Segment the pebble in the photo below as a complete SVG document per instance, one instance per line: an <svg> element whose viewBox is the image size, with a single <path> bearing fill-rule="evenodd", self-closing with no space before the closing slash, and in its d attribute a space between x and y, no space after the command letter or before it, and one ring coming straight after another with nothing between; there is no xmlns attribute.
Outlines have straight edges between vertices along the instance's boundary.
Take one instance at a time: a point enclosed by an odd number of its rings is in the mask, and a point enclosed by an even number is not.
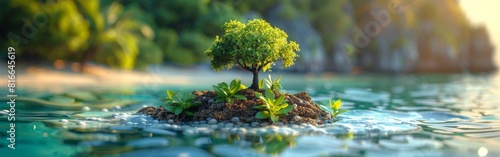
<svg viewBox="0 0 500 157"><path fill-rule="evenodd" d="M283 122L279 122L275 125L279 126L283 126L285 124Z"/></svg>
<svg viewBox="0 0 500 157"><path fill-rule="evenodd" d="M108 129L112 130L133 130L133 127L131 126L113 126Z"/></svg>
<svg viewBox="0 0 500 157"><path fill-rule="evenodd" d="M152 138L146 138L134 140L127 142L127 146L138 148L156 147L168 146L169 142L167 139L158 137L154 137Z"/></svg>
<svg viewBox="0 0 500 157"><path fill-rule="evenodd" d="M174 132L170 131L161 129L151 128L147 128L143 130L145 132L149 132L154 134L165 135L174 136L177 134Z"/></svg>
<svg viewBox="0 0 500 157"><path fill-rule="evenodd" d="M211 119L207 122L210 124L216 124L217 122L217 120L215 119Z"/></svg>
<svg viewBox="0 0 500 157"><path fill-rule="evenodd" d="M294 116L294 120L297 121L298 121L302 118L299 116Z"/></svg>
<svg viewBox="0 0 500 157"><path fill-rule="evenodd" d="M247 127L251 124L247 123L243 123L242 125L243 127Z"/></svg>
<svg viewBox="0 0 500 157"><path fill-rule="evenodd" d="M260 122L252 122L250 126L254 127L260 124L258 123Z"/></svg>
<svg viewBox="0 0 500 157"><path fill-rule="evenodd" d="M102 112L109 112L108 109L102 109Z"/></svg>
<svg viewBox="0 0 500 157"><path fill-rule="evenodd" d="M83 108L82 106L82 111L90 111L90 107L86 106L84 106Z"/></svg>
<svg viewBox="0 0 500 157"><path fill-rule="evenodd" d="M79 123L78 121L78 125L85 126L87 125L87 123L82 121L80 121Z"/></svg>
<svg viewBox="0 0 500 157"><path fill-rule="evenodd" d="M60 122L65 123L67 123L70 122L66 119L61 119Z"/></svg>
<svg viewBox="0 0 500 157"><path fill-rule="evenodd" d="M188 130L184 130L183 133L185 136L191 136L195 134L195 131L190 129L186 129Z"/></svg>
<svg viewBox="0 0 500 157"><path fill-rule="evenodd" d="M112 109L119 110L121 109L121 106L117 106L119 105L113 107L115 108Z"/></svg>
<svg viewBox="0 0 500 157"><path fill-rule="evenodd" d="M234 117L230 120L232 121L230 122L237 123L240 121L239 117Z"/></svg>
<svg viewBox="0 0 500 157"><path fill-rule="evenodd" d="M219 126L214 124L209 126L211 127L209 128L213 129L217 129L218 127Z"/></svg>
<svg viewBox="0 0 500 157"><path fill-rule="evenodd" d="M270 124L266 122L262 123L261 122L260 126L264 126L262 127L267 126Z"/></svg>
<svg viewBox="0 0 500 157"><path fill-rule="evenodd" d="M371 129L371 132L376 133L382 132L381 131L381 129L376 127L375 127Z"/></svg>
<svg viewBox="0 0 500 157"><path fill-rule="evenodd" d="M228 123L223 126L225 127L231 128L235 125L233 123Z"/></svg>
<svg viewBox="0 0 500 157"><path fill-rule="evenodd" d="M170 118L167 122L171 124L175 123L173 122L175 121L171 119Z"/></svg>

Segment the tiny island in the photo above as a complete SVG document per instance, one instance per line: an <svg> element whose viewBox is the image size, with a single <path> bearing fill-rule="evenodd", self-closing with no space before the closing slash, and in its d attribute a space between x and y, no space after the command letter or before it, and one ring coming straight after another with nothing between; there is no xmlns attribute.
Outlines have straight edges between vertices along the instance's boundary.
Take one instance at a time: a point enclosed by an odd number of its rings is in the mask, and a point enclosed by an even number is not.
<svg viewBox="0 0 500 157"><path fill-rule="evenodd" d="M339 109L342 105L341 100L334 101L330 100L329 104L318 104L312 101L310 96L305 92L292 94L281 91L282 87L280 83L281 76L274 80L270 74L267 79L259 79L259 72L270 70L276 61L281 61L282 68L292 66L298 56L296 52L301 50L296 42L288 40L288 35L282 30L261 19L253 19L246 24L232 20L221 26L224 33L223 37L216 36L214 44L204 53L211 58L211 67L215 70L231 69L235 65L253 74L252 85L248 87L242 84L240 80L233 79L230 83L223 82L213 86L213 91L174 92L168 89L166 98L161 98L165 102L164 106L157 107L151 106L140 109L137 113L149 115L155 119L172 123L186 123L205 120L211 123L223 122L246 123L259 122L265 124L273 124L277 125L306 123L316 125L334 121L336 116L347 111Z"/></svg>

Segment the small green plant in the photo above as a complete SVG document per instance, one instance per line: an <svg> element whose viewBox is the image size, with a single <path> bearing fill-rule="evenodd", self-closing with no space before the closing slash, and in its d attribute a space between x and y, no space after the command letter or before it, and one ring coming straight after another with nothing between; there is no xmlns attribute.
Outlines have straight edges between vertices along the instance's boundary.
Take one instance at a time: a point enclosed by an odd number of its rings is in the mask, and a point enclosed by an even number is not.
<svg viewBox="0 0 500 157"><path fill-rule="evenodd" d="M277 123L280 115L285 115L289 113L293 108L293 106L287 104L287 100L283 100L285 95L283 92L276 100L274 92L269 89L265 91L265 96L264 96L260 93L256 92L255 94L257 98L261 99L264 103L258 106L256 106L252 107L258 109L263 110L256 113L255 118L262 119L270 118L271 119L273 123Z"/></svg>
<svg viewBox="0 0 500 157"><path fill-rule="evenodd" d="M330 98L329 102L329 106L323 105L318 105L319 107L328 112L333 116L331 117L336 117L338 115L348 111L349 110L341 109L342 103L341 99L338 100L334 102Z"/></svg>
<svg viewBox="0 0 500 157"><path fill-rule="evenodd" d="M280 83L281 76L277 78L277 79L273 81L271 75L268 75L268 79L267 80L263 79L259 82L259 89L263 89L264 87L264 82L268 90L269 89L273 91L276 90L278 91L282 89L282 87Z"/></svg>
<svg viewBox="0 0 500 157"><path fill-rule="evenodd" d="M226 101L227 103L231 103L234 101L234 97L236 99L242 100L246 100L246 97L242 95L236 94L237 92L246 88L247 87L242 84L241 85L241 80L232 80L229 86L226 82L223 82L218 84L217 86L213 85L213 87L215 91L217 94L216 98L216 102L222 102Z"/></svg>
<svg viewBox="0 0 500 157"><path fill-rule="evenodd" d="M195 96L190 93L184 93L181 98L180 96L179 98L179 92L181 91L176 92L170 91L172 90L167 90L167 98L164 99L166 105L165 109L170 112L174 113L175 115L179 115L179 114L184 112L187 116L193 116L194 113L190 111L186 111L189 109L193 107L201 104L201 102L199 101L193 101L195 97Z"/></svg>

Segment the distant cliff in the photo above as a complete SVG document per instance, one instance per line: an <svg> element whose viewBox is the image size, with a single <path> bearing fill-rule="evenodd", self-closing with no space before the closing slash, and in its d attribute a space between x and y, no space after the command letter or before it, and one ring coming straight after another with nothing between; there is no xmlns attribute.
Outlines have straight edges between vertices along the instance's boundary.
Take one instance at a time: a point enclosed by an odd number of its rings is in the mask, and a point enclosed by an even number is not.
<svg viewBox="0 0 500 157"><path fill-rule="evenodd" d="M350 72L355 70L397 73L418 72L436 72L491 71L496 69L493 61L494 49L487 30L484 26L472 26L456 0L450 0L434 1L430 0L412 1L379 0L369 1L360 0L348 1L330 1L326 0L310 1L288 1L284 0L279 3L272 3L267 6L260 6L258 12L267 20L274 25L283 29L295 40L301 45L300 59L294 70L301 72L321 72L325 71Z"/></svg>

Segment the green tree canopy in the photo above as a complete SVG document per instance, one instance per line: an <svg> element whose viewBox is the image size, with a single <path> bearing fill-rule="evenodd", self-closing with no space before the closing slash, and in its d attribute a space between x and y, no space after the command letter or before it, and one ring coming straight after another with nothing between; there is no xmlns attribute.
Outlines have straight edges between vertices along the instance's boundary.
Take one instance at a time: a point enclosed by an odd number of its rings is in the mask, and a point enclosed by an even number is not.
<svg viewBox="0 0 500 157"><path fill-rule="evenodd" d="M250 88L254 89L258 89L258 73L261 71L265 71L269 70L275 61L282 60L282 68L290 66L294 64L295 60L298 56L296 53L299 49L299 45L293 41L288 41L288 35L280 29L272 26L264 20L260 19L249 20L247 24L232 20L225 23L222 27L224 34L222 37L216 36L215 43L205 52L212 60L211 67L219 72L225 68L230 69L235 64L248 71L253 72L253 81Z"/></svg>

